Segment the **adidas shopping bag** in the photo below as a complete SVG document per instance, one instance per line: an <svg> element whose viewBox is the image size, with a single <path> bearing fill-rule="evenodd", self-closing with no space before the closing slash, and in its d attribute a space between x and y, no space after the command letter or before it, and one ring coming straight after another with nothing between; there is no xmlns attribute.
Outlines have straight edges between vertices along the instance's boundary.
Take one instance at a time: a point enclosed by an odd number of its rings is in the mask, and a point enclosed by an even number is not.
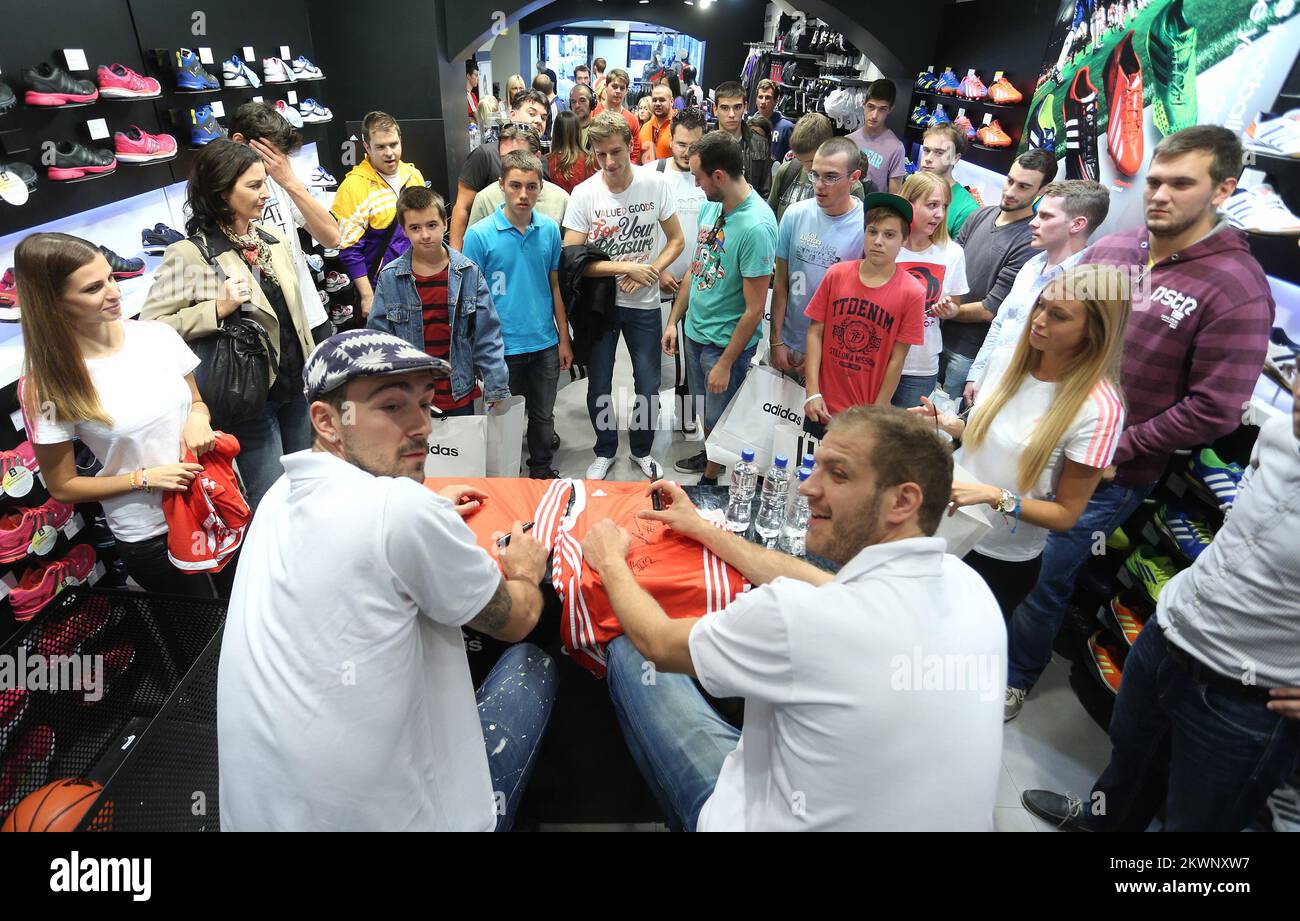
<svg viewBox="0 0 1300 921"><path fill-rule="evenodd" d="M739 461L743 449L752 448L755 453L755 463L761 473L770 466L773 455L773 442L776 426L783 421L802 428L805 389L768 366L751 366L744 381L733 400L724 410L717 424L706 440L706 453L709 460L730 467Z"/></svg>
<svg viewBox="0 0 1300 921"><path fill-rule="evenodd" d="M428 441L428 452L425 463L425 477L485 477L487 417L479 416L440 417L434 419Z"/></svg>

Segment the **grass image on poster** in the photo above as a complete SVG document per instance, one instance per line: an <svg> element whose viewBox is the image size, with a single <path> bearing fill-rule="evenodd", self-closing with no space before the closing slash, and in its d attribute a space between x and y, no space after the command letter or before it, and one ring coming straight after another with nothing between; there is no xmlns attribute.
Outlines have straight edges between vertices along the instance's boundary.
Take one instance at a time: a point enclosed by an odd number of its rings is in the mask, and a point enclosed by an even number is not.
<svg viewBox="0 0 1300 921"><path fill-rule="evenodd" d="M1197 92L1197 77L1250 42L1300 13L1295 0L1064 0L1051 36L1037 88L1032 96L1020 150L1040 146L1065 159L1065 178L1102 180L1102 158L1109 161L1108 173L1117 182L1131 181L1142 168L1152 133L1156 138L1208 120ZM1145 130L1148 106L1153 132Z"/></svg>

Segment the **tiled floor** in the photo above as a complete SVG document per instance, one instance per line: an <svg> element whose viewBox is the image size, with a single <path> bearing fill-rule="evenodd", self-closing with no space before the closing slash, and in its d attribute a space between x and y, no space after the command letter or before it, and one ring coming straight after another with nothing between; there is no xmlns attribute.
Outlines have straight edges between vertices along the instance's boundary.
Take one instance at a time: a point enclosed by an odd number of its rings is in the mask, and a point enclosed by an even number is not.
<svg viewBox="0 0 1300 921"><path fill-rule="evenodd" d="M1085 712L1068 683L1068 663L1054 659L1025 705L1019 717L1005 726L1003 745L1003 769L997 797L994 824L997 831L1051 830L1050 826L1030 815L1020 804L1020 794L1024 789L1039 788L1073 792L1086 799L1093 782L1108 761L1109 738ZM563 476L582 477L592 458L593 435L585 404L586 380L580 380L567 385L557 397L554 422L563 442L555 457L555 466ZM629 481L644 479L628 458L626 431L621 436L619 455L608 479ZM699 442L687 442L677 432L664 456L657 458L673 477L672 462L700 450ZM632 389L630 362L621 344L613 384L630 404ZM653 826L628 826L626 830L653 830ZM577 826L563 830L580 830Z"/></svg>

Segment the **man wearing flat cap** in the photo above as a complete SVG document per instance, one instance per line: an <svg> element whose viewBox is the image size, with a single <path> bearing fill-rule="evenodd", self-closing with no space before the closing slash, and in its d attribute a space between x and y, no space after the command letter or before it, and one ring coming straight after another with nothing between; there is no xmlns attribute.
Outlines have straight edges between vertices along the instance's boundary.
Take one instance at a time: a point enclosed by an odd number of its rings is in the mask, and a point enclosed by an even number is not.
<svg viewBox="0 0 1300 921"><path fill-rule="evenodd" d="M449 375L449 365L389 334L357 329L331 337L312 351L303 372L314 437L312 449L282 457L285 473L264 496L245 540L226 624L217 680L221 827L229 830L508 830L551 711L556 685L554 662L535 646L518 642L530 632L540 615L547 551L516 524L497 562L479 548L463 518L488 497L460 485L435 494L422 485L436 378ZM516 645L508 649L477 693L472 685L460 627L467 626Z"/></svg>

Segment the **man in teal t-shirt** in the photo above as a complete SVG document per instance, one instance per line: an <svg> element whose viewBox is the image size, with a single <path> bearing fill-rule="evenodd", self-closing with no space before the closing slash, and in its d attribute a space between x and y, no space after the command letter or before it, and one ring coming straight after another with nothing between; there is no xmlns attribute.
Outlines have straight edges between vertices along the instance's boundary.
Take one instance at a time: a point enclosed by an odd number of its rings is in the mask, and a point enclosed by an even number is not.
<svg viewBox="0 0 1300 921"><path fill-rule="evenodd" d="M708 200L699 211L699 230L688 276L682 281L663 339L664 352L677 354L677 323L686 316L684 351L689 388L693 398L704 400L703 422L707 436L743 382L755 351L773 269L777 239L777 222L769 206L744 178L744 158L738 143L723 131L704 135L690 150L690 169ZM708 461L703 451L674 465L682 473L702 473L700 483L714 484L721 466Z"/></svg>

